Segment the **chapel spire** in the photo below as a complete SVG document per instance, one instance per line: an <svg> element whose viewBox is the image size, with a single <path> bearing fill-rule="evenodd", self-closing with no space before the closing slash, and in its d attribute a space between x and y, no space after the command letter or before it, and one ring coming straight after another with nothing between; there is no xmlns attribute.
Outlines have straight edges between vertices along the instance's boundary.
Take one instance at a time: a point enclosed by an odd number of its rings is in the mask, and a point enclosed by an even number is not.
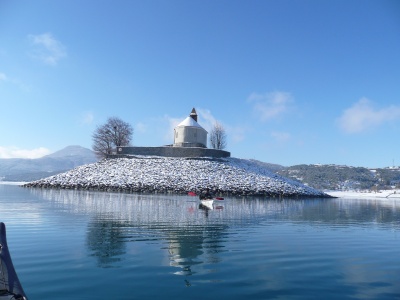
<svg viewBox="0 0 400 300"><path fill-rule="evenodd" d="M193 108L190 114L190 117L196 121L197 123L197 118L198 116L196 112L195 108Z"/></svg>

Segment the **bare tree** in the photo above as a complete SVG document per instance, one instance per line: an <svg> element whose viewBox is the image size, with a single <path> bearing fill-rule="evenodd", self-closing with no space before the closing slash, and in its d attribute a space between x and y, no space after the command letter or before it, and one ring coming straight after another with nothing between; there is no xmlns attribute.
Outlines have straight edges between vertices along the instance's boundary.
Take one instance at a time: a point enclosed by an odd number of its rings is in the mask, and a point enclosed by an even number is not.
<svg viewBox="0 0 400 300"><path fill-rule="evenodd" d="M210 141L211 147L215 149L222 150L226 148L226 133L224 127L218 122L216 122L213 127L210 134Z"/></svg>
<svg viewBox="0 0 400 300"><path fill-rule="evenodd" d="M127 123L116 117L110 117L104 125L98 126L92 136L93 140L93 150L99 158L105 157L109 154L112 154L116 147L123 146L128 146L132 138L133 130L132 126L128 123Z"/></svg>

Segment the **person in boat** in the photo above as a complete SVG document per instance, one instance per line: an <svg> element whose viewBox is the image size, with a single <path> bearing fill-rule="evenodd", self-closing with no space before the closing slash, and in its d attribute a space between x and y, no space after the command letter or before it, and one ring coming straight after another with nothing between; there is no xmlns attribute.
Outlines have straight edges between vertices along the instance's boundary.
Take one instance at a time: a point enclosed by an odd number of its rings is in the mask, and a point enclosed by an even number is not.
<svg viewBox="0 0 400 300"><path fill-rule="evenodd" d="M209 188L205 188L207 189L201 193L199 197L201 199L199 200L212 199L213 197L213 195L211 193Z"/></svg>

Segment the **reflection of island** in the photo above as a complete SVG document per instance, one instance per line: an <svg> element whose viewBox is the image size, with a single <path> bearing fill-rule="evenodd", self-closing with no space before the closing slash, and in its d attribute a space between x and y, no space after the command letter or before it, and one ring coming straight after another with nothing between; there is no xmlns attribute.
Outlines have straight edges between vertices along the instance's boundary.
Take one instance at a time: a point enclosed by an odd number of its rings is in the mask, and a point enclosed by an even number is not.
<svg viewBox="0 0 400 300"><path fill-rule="evenodd" d="M115 267L128 252L128 246L138 242L156 244L168 254L168 266L178 267L180 269L171 273L189 275L204 272L205 265L219 263L221 251L227 251L225 242L227 235L235 234L237 229L262 223L264 228L284 222L304 222L312 226L319 226L323 224L334 226L341 224L345 226L355 220L360 224L372 222L392 226L393 214L400 215L400 203L390 201L374 201L374 206L367 200L360 201L335 199L300 199L302 200L243 198L226 199L223 209L207 210L199 209L199 203L191 197L172 195L145 195L66 190L30 189L36 198L48 200L53 212L67 217L67 222L74 221L81 217L85 219L90 218L88 225L86 238L89 255L96 257L99 267ZM319 211L323 207L323 212Z"/></svg>
<svg viewBox="0 0 400 300"><path fill-rule="evenodd" d="M146 224L140 223L105 220L97 217L92 219L88 225L87 238L87 245L90 255L97 258L99 267L111 267L116 265L120 261L120 257L126 254L126 243L139 241L143 242L168 241L168 247L162 247L168 249L170 266L181 268L173 274L189 276L197 272L192 270L193 266L200 265L204 263L215 263L219 261L217 254L223 247L221 240L222 233L229 228L225 225L218 226L216 225L182 226L175 226L171 223L159 226L152 223Z"/></svg>
<svg viewBox="0 0 400 300"><path fill-rule="evenodd" d="M121 236L121 227L120 222L116 222L108 220L94 219L88 228L87 235L87 246L89 250L91 256L96 257L100 267L111 267L116 263L120 261L119 256L126 254L126 243L119 243Z"/></svg>
<svg viewBox="0 0 400 300"><path fill-rule="evenodd" d="M205 263L215 263L219 261L218 254L224 248L222 236L224 232L228 229L227 225L216 226L215 224L210 226L200 227L192 227L187 230L178 228L169 232L168 233L168 239L169 245L168 249L170 256L170 265L176 267L180 267L181 271L174 272L174 274L187 276L194 274L193 267L194 266Z"/></svg>
<svg viewBox="0 0 400 300"><path fill-rule="evenodd" d="M177 272L174 274L185 275L193 275L192 266L203 263L199 258L203 253L202 245L204 240L201 234L196 234L186 235L184 231L180 232L177 231L173 234L171 233L168 238L169 238L169 245L168 249L170 256L170 265L176 267L182 268L181 272Z"/></svg>
<svg viewBox="0 0 400 300"><path fill-rule="evenodd" d="M43 190L31 189L35 194L51 201L51 205L58 208L61 213L70 212L74 217L92 215L88 224L86 242L90 256L96 257L99 267L110 267L117 266L121 257L127 253L126 244L130 242L155 242L168 241L168 247L161 247L168 250L169 265L181 269L174 274L191 275L193 266L200 265L206 262L214 263L219 261L217 255L222 246L220 237L229 227L221 216L222 210L219 208L209 212L199 207L198 200L194 201L192 197L156 195L142 195L90 192L71 190Z"/></svg>

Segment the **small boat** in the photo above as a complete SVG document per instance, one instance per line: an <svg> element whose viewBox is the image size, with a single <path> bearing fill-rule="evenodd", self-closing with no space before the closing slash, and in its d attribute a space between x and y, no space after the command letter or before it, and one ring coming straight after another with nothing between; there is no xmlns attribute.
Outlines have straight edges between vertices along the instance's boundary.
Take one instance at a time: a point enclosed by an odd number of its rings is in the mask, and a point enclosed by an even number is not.
<svg viewBox="0 0 400 300"><path fill-rule="evenodd" d="M202 199L200 200L201 204L202 205L208 208L209 209L213 209L213 205L214 199Z"/></svg>
<svg viewBox="0 0 400 300"><path fill-rule="evenodd" d="M200 200L200 204L201 208L209 210L213 210L214 208L213 204L215 200L224 200L224 198L222 197L217 197L213 198L213 196L209 193L209 189L207 189L207 193L201 194L199 196ZM188 192L188 195L191 196L196 196L198 195L194 192ZM218 209L219 209L223 208L220 206L215 207Z"/></svg>
<svg viewBox="0 0 400 300"><path fill-rule="evenodd" d="M6 228L4 223L0 221L0 300L28 300L24 292L14 268L8 248L6 237Z"/></svg>

